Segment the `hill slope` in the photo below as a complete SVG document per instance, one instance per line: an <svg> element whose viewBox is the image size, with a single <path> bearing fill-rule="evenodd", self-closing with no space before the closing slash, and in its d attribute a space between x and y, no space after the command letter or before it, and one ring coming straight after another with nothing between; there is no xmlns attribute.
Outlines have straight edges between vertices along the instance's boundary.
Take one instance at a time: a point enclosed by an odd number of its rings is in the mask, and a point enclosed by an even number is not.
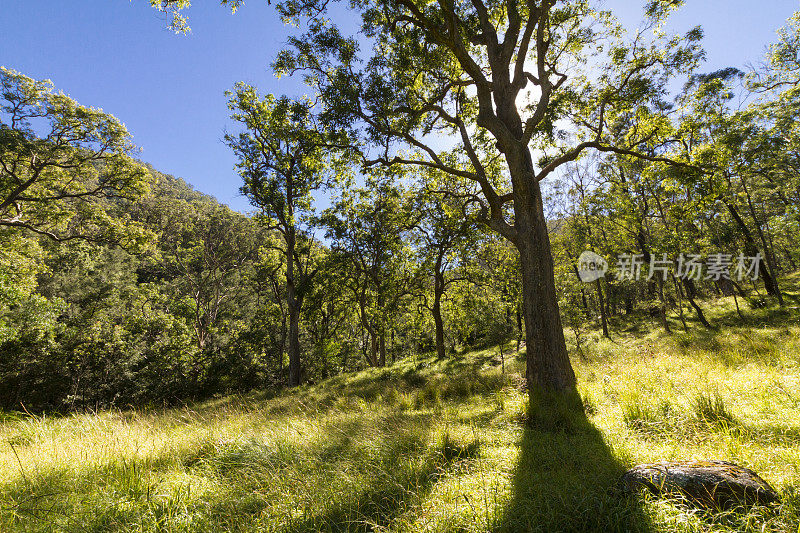
<svg viewBox="0 0 800 533"><path fill-rule="evenodd" d="M507 349L504 374L495 348L441 361L424 357L402 361L391 367L342 376L273 397L228 397L180 409L106 412L60 418L7 416L0 427L0 531L748 531L798 531L800 500L800 362L800 323L797 309L746 309L747 323L739 323L729 301L709 311L722 328L711 332L691 323L691 330L668 335L619 322L614 329L626 332L609 341L593 333L582 342L586 358L574 360L589 420L546 431L524 427L523 363ZM711 516L673 502L621 497L614 489L619 474L633 463L688 458L729 459L754 469L783 493L783 503L775 508Z"/></svg>

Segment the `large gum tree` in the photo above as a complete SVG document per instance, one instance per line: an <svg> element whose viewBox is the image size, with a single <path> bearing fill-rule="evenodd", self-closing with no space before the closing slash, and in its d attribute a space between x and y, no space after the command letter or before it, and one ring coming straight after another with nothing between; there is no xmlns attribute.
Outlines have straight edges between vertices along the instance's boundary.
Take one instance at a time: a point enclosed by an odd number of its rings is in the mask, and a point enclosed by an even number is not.
<svg viewBox="0 0 800 533"><path fill-rule="evenodd" d="M666 16L680 1L651 1L646 7L646 23L627 41L609 13L595 10L589 1L518 0L371 0L355 3L362 19L361 37L345 37L332 22L314 18L322 6L315 2L290 2L279 7L290 21L310 16L308 32L293 40L274 65L281 74L303 73L325 104L324 120L333 127L345 129L364 146L364 165L428 167L455 177L463 185L450 192L470 206L470 215L511 241L519 252L527 352L527 381L531 393L568 393L574 391L576 382L565 344L555 288L553 263L540 183L590 149L674 164L666 155L674 140L668 136L671 108L665 101L669 78L693 70L702 54L697 43L703 34L698 28L683 37L669 37L661 30Z"/></svg>

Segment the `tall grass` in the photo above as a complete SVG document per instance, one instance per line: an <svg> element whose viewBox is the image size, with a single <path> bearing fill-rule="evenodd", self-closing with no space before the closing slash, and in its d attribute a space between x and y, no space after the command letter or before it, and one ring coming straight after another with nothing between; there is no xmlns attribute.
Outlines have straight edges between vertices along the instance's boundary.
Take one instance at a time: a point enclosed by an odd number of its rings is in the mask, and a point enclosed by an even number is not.
<svg viewBox="0 0 800 533"><path fill-rule="evenodd" d="M110 531L348 531L447 532L512 531L797 531L800 520L800 330L798 315L772 308L745 309L748 324L738 324L727 301L716 307L706 304L708 316L723 326L713 332L696 327L668 336L644 325L630 332L619 322L612 340L590 335L584 347L586 359L574 358L586 414L561 427L545 427L546 416L527 411L522 359L508 360L505 374L494 364L495 349L446 360L420 358L337 378L270 398L255 395L226 397L176 410L109 411L60 417L7 414L0 416L0 532L33 531L105 532ZM782 493L779 506L712 514L672 501L626 497L615 489L620 472L634 463L677 459L723 459L753 468Z"/></svg>

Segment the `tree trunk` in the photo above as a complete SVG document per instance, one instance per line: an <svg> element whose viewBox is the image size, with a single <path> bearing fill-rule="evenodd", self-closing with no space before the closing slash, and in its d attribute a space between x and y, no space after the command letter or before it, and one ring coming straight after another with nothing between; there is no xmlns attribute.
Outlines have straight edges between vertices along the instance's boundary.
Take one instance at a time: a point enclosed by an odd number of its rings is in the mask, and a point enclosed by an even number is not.
<svg viewBox="0 0 800 533"><path fill-rule="evenodd" d="M396 361L396 355L397 351L395 348L395 331L396 330L392 329L390 339L390 345L392 357L392 365L394 365Z"/></svg>
<svg viewBox="0 0 800 533"><path fill-rule="evenodd" d="M435 273L434 288L434 301L431 310L433 316L435 327L435 338L437 357L443 360L446 356L443 320L441 314L441 300L444 283L441 273Z"/></svg>
<svg viewBox="0 0 800 533"><path fill-rule="evenodd" d="M606 317L616 316L617 312L618 290L610 283L606 279L606 296Z"/></svg>
<svg viewBox="0 0 800 533"><path fill-rule="evenodd" d="M708 329L713 329L711 325L707 320L702 310L695 300L696 292L696 288L692 279L686 278L682 278L682 282L686 290L686 296L688 301L695 311L703 326Z"/></svg>
<svg viewBox="0 0 800 533"><path fill-rule="evenodd" d="M600 278L595 283L599 306L603 333L605 337L610 339L605 306L604 298Z"/></svg>
<svg viewBox="0 0 800 533"><path fill-rule="evenodd" d="M522 280L523 316L526 328L526 366L529 394L542 393L570 393L576 390L576 379L568 355L557 300L554 278L554 268L547 226L543 211L541 191L534 174L530 154L525 146L522 160L509 160L513 185L516 238L514 243L519 249Z"/></svg>
<svg viewBox="0 0 800 533"><path fill-rule="evenodd" d="M684 331L688 331L688 327L685 318L684 314L683 299L683 292L677 278L673 274L672 279L675 290L676 296L678 301L679 317L684 329Z"/></svg>
<svg viewBox="0 0 800 533"><path fill-rule="evenodd" d="M300 385L301 377L300 365L301 367L300 352L299 333L300 307L297 301L294 297L294 288L290 293L290 298L294 299L294 303L290 305L289 344L289 386L294 387Z"/></svg>
<svg viewBox="0 0 800 533"><path fill-rule="evenodd" d="M300 385L300 358L299 327L300 305L297 294L294 272L295 235L293 227L286 232L285 238L286 242L286 262L287 302L289 318L289 335L288 344L289 366L289 375L288 386L293 387Z"/></svg>
<svg viewBox="0 0 800 533"><path fill-rule="evenodd" d="M282 376L284 367L284 352L286 348L287 330L286 315L281 311L283 315L281 325L281 337L279 349L279 375Z"/></svg>
<svg viewBox="0 0 800 533"><path fill-rule="evenodd" d="M589 308L585 290L582 286L581 288L581 304L588 319L591 315ZM578 281L582 283L579 272L578 267L573 260L573 270L575 274Z"/></svg>
<svg viewBox="0 0 800 533"><path fill-rule="evenodd" d="M370 358L369 363L371 367L376 367L378 362L378 346L377 335L374 333L370 333Z"/></svg>
<svg viewBox="0 0 800 533"><path fill-rule="evenodd" d="M743 175L739 176L745 193L750 214L762 244L764 251L764 257L766 265L765 271L767 271L772 280L774 290L774 294L777 298L779 304L782 308L784 304L782 293L777 282L777 267L774 254L766 238L761 224L758 219L755 207L746 182Z"/></svg>
<svg viewBox="0 0 800 533"><path fill-rule="evenodd" d="M671 331L667 317L666 310L666 301L664 293L664 281L662 276L659 276L657 286L658 290L658 294L660 302L659 311L660 319L663 327L666 333L671 333Z"/></svg>
<svg viewBox="0 0 800 533"><path fill-rule="evenodd" d="M749 256L755 256L758 251L755 239L743 219L733 205L725 200L726 207L734 220L739 227L745 240L745 253ZM768 294L772 296L778 296L780 291L776 282L773 277L768 264L767 267L760 270L760 272L763 279L765 288ZM764 256L766 262L766 250Z"/></svg>

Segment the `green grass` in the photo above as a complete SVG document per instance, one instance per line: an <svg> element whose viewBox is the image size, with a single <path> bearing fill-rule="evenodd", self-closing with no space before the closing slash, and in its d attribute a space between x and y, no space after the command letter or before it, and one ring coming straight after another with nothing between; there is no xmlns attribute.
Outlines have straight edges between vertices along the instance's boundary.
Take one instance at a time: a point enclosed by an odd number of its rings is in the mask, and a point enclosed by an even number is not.
<svg viewBox="0 0 800 533"><path fill-rule="evenodd" d="M688 332L675 320L673 336L662 334L654 323L616 320L612 341L592 331L584 344L586 359L574 358L587 418L577 417L556 428L526 424L526 396L521 390L524 361L510 356L505 375L496 364L494 348L446 360L423 357L330 380L271 398L257 395L226 397L176 410L112 411L63 417L0 415L0 531L188 531L405 531L445 532L490 531L800 531L800 313L795 309L755 308L740 300L747 322L740 324L731 300L716 304L703 303L709 318L721 327L709 332L692 321ZM782 493L780 506L712 514L672 501L623 496L616 488L620 473L635 463L679 459L722 459L753 468Z"/></svg>

